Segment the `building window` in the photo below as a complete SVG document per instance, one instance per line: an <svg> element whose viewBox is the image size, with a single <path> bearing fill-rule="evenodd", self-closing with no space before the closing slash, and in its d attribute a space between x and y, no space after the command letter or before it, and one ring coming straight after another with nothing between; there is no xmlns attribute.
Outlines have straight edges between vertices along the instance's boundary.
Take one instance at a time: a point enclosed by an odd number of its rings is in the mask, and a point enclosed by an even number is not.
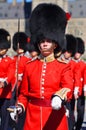
<svg viewBox="0 0 86 130"><path fill-rule="evenodd" d="M5 17L8 17L8 14L6 12Z"/></svg>
<svg viewBox="0 0 86 130"><path fill-rule="evenodd" d="M17 3L20 3L25 1L26 2L32 2L32 0L16 0ZM7 0L8 3L12 3L14 1L12 0ZM6 2L6 0L1 0L0 3L2 1Z"/></svg>
<svg viewBox="0 0 86 130"><path fill-rule="evenodd" d="M20 9L20 6L17 6L17 9Z"/></svg>
<svg viewBox="0 0 86 130"><path fill-rule="evenodd" d="M1 9L3 9L2 5L0 8Z"/></svg>
<svg viewBox="0 0 86 130"><path fill-rule="evenodd" d="M0 17L4 16L2 15L4 14L0 13Z"/></svg>
<svg viewBox="0 0 86 130"><path fill-rule="evenodd" d="M6 2L8 0L0 0L0 2Z"/></svg>
<svg viewBox="0 0 86 130"><path fill-rule="evenodd" d="M80 3L79 7L81 8L82 6Z"/></svg>
<svg viewBox="0 0 86 130"><path fill-rule="evenodd" d="M70 5L70 8L73 8L73 5Z"/></svg>
<svg viewBox="0 0 86 130"><path fill-rule="evenodd" d="M80 13L80 16L84 16L82 15L84 14L82 10Z"/></svg>
<svg viewBox="0 0 86 130"><path fill-rule="evenodd" d="M11 6L9 6L8 8L10 11L11 7Z"/></svg>
<svg viewBox="0 0 86 130"><path fill-rule="evenodd" d="M18 17L18 13L15 13L15 17Z"/></svg>

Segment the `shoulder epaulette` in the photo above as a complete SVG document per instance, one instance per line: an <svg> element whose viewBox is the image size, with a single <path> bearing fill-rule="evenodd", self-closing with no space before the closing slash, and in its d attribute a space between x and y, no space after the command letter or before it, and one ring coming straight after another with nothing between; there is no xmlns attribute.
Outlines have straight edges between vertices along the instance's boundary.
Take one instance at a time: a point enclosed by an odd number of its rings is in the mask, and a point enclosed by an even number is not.
<svg viewBox="0 0 86 130"><path fill-rule="evenodd" d="M57 62L58 61L65 64L69 63L69 61L63 60L62 60L59 58L57 58Z"/></svg>
<svg viewBox="0 0 86 130"><path fill-rule="evenodd" d="M39 58L37 57L33 58L31 60L27 61L27 64L36 60L37 59Z"/></svg>

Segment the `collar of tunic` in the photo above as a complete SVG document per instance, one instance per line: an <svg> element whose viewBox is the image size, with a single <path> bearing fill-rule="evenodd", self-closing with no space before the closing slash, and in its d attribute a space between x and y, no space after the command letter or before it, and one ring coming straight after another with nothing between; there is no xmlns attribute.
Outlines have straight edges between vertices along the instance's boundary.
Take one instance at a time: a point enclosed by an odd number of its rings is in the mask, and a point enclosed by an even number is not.
<svg viewBox="0 0 86 130"><path fill-rule="evenodd" d="M55 60L54 53L50 54L49 56L45 57L43 55L39 55L38 58L39 59L43 62L51 62Z"/></svg>

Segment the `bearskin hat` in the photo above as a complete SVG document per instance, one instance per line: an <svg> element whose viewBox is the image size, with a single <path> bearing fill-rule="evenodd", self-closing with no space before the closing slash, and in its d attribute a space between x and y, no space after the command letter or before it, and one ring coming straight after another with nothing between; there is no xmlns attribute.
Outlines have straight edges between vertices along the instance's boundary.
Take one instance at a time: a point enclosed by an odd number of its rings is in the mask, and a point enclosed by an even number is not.
<svg viewBox="0 0 86 130"><path fill-rule="evenodd" d="M64 43L65 39L65 30L67 22L67 17L65 12L62 8L57 5L48 3L44 3L40 4L33 10L31 15L30 18L29 22L31 37L31 43L34 43L36 47L37 45L41 40L48 39L53 41L58 44L59 47L64 48L65 46L65 41Z"/></svg>
<svg viewBox="0 0 86 130"><path fill-rule="evenodd" d="M26 46L28 43L28 36L23 32L16 32L13 37L13 48L16 52L18 48L18 42L19 44L19 48L25 50L26 50Z"/></svg>
<svg viewBox="0 0 86 130"><path fill-rule="evenodd" d="M82 38L78 37L77 38L77 45L78 43L77 48L77 52L81 53L79 54L84 54L85 50L85 44Z"/></svg>
<svg viewBox="0 0 86 130"><path fill-rule="evenodd" d="M66 50L65 48L64 52L67 51L73 54L71 55L74 56L75 52L76 54L77 48L77 41L75 37L76 36L74 36L71 34L66 34Z"/></svg>
<svg viewBox="0 0 86 130"><path fill-rule="evenodd" d="M35 46L33 46L35 45L30 43L26 45L26 49L25 50L31 53L32 52L34 51L39 52Z"/></svg>
<svg viewBox="0 0 86 130"><path fill-rule="evenodd" d="M2 28L0 30L0 49L9 49L11 45L11 37L8 31Z"/></svg>

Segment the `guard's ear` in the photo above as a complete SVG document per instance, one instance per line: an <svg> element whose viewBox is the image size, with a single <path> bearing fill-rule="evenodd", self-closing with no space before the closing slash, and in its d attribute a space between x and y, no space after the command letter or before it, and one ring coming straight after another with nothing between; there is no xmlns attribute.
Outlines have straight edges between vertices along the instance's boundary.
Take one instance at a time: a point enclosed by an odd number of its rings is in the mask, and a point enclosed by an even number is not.
<svg viewBox="0 0 86 130"><path fill-rule="evenodd" d="M41 50L40 44L38 44L38 49Z"/></svg>
<svg viewBox="0 0 86 130"><path fill-rule="evenodd" d="M55 44L54 48L55 50L58 46L59 45Z"/></svg>

